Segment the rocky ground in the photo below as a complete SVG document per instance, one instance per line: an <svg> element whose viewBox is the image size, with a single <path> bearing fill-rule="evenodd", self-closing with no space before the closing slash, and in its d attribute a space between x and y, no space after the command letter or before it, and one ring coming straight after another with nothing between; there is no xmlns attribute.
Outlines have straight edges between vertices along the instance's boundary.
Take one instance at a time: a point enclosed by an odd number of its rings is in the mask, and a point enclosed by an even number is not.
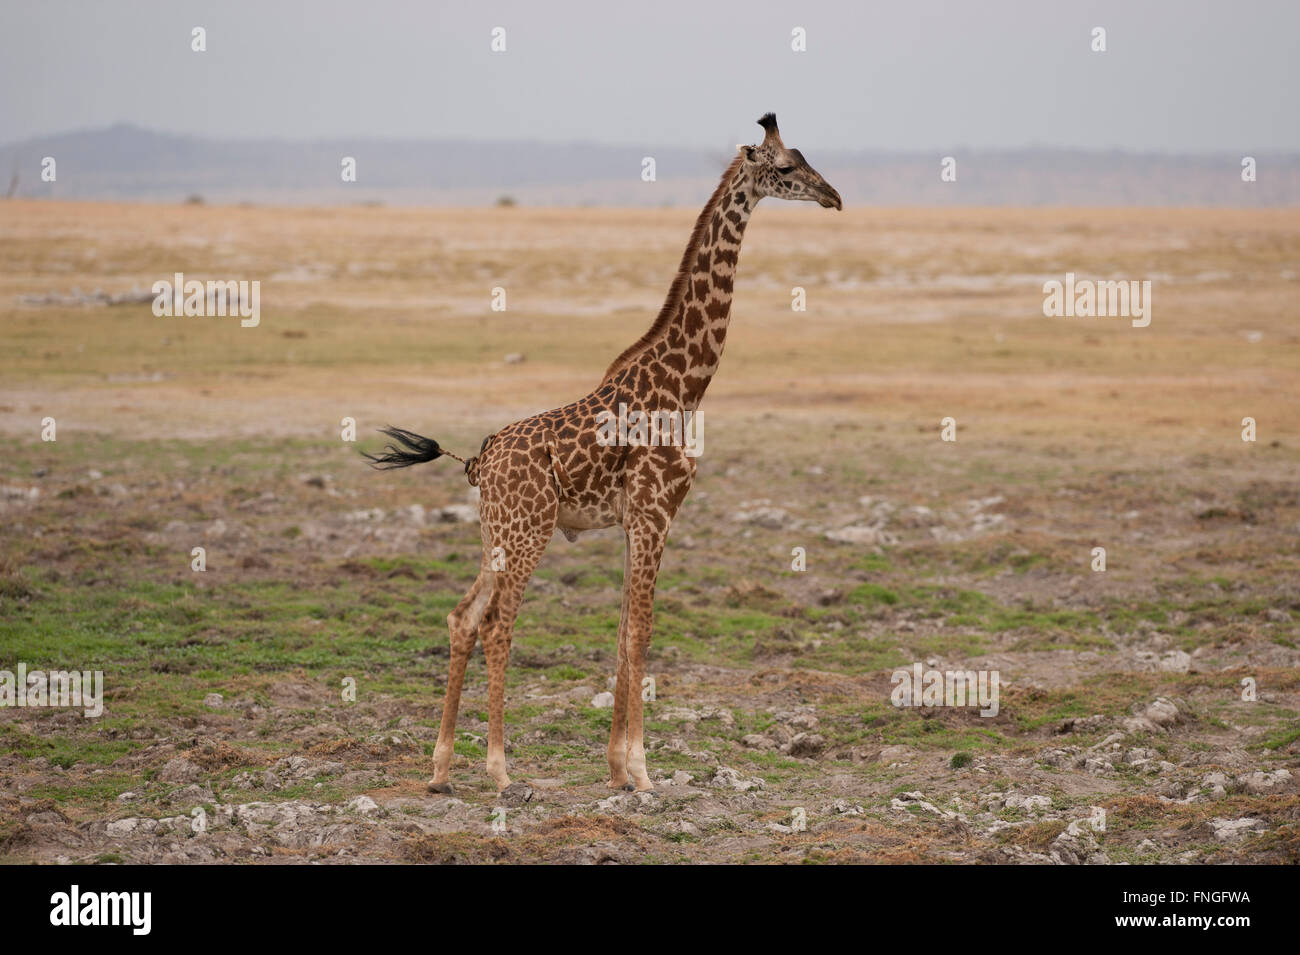
<svg viewBox="0 0 1300 955"><path fill-rule="evenodd" d="M647 715L654 794L613 793L603 786L621 541L611 532L555 543L529 595L513 650L507 717L514 787L498 796L484 774L486 684L480 655L472 664L460 721L454 797L426 792L445 676L445 613L472 577L477 526L473 502L450 473L435 472L431 506L405 503L424 482L348 468L259 478L232 496L229 475L200 464L166 490L134 473L35 478L7 485L6 523L19 535L43 522L36 572L9 567L7 632L39 665L43 627L106 670L106 713L96 720L68 711L4 710L1 804L5 856L14 861L277 862L527 861L1244 862L1297 859L1297 697L1300 687L1294 582L1169 577L1152 590L1138 576L1098 589L1084 553L1073 570L1049 566L1060 540L1043 534L1038 520L1061 509L1053 488L938 502L914 480L821 514L791 496L752 498L744 485L771 485L789 465L729 463L725 447L665 561ZM894 707L892 674L916 663L933 670L997 670L1002 682L996 716L961 707ZM1250 525L1258 551L1288 553L1296 503L1281 486L1269 509L1282 527L1207 519L1170 503L1150 516L1218 549ZM193 541L205 542L212 567L202 575L159 566L186 561ZM809 551L810 571L780 569L791 542ZM356 680L356 702L343 696L345 679ZM102 560L111 553L136 555L130 564Z"/></svg>

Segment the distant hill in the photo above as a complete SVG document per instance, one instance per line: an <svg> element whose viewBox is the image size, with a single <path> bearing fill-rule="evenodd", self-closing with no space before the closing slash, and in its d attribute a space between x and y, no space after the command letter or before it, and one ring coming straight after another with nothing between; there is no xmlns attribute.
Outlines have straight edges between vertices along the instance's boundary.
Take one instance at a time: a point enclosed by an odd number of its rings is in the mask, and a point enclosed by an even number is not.
<svg viewBox="0 0 1300 955"><path fill-rule="evenodd" d="M576 143L350 140L299 142L191 137L155 132L126 124L103 129L65 133L0 147L0 193L17 173L16 195L25 197L181 201L193 196L220 203L450 205L486 205L506 196L527 205L698 205L732 155L729 148L709 151ZM1241 182L1241 155L1181 155L1042 149L996 151L948 150L957 160L957 182L940 182L940 153L818 152L808 143L810 160L840 191L848 205L920 205L1291 206L1300 204L1300 154L1257 154L1257 182ZM345 155L357 158L357 182L343 183L339 165ZM57 182L41 182L41 160L50 155L57 161ZM641 180L642 157L654 156L658 181Z"/></svg>

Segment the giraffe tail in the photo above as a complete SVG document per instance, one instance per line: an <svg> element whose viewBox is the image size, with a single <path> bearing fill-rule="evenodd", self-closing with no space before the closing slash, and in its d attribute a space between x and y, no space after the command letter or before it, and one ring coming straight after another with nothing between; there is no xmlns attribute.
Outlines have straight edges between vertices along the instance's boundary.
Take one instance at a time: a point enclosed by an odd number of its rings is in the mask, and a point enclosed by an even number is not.
<svg viewBox="0 0 1300 955"><path fill-rule="evenodd" d="M380 454L374 455L363 452L363 456L370 460L372 467L379 470L389 470L432 461L445 455L463 464L470 485L478 485L478 454L467 460L441 447L436 440L416 434L407 430L390 426L378 430L394 440L401 447L391 444ZM482 443L485 448L491 436Z"/></svg>
<svg viewBox="0 0 1300 955"><path fill-rule="evenodd" d="M463 459L440 447L437 441L406 430L389 426L378 430L400 444L400 448L392 444L388 445L383 453L376 455L363 452L363 456L371 461L371 466L380 470L387 470L405 467L434 460L444 455L463 462Z"/></svg>

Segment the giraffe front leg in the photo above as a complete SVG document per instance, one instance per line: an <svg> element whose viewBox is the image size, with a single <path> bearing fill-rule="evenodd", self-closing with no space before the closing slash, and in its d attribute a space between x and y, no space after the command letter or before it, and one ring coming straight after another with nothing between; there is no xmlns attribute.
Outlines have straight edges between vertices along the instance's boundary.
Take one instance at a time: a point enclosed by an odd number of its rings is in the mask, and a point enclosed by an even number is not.
<svg viewBox="0 0 1300 955"><path fill-rule="evenodd" d="M510 785L505 752L504 725L504 701L505 679L513 628L513 614L509 622L503 617L483 638L488 672L489 694L489 728L487 746L486 770L500 792Z"/></svg>
<svg viewBox="0 0 1300 955"><path fill-rule="evenodd" d="M626 583L628 604L627 639L626 643L628 684L627 703L627 771L637 792L653 791L654 787L648 776L643 735L644 704L641 690L645 673L646 658L651 639L655 584L666 536L666 528L660 528L653 522L645 521L629 532L629 561L631 573Z"/></svg>
<svg viewBox="0 0 1300 955"><path fill-rule="evenodd" d="M654 787L648 776L643 735L643 699L640 690L645 672L645 662L650 640L649 611L643 629L634 626L629 648L629 674L630 692L628 696L627 770L636 792L652 791Z"/></svg>
<svg viewBox="0 0 1300 955"><path fill-rule="evenodd" d="M630 541L625 551L625 567L621 617L618 632L616 680L610 737L607 752L610 775L607 787L613 789L630 791L633 787L627 772L627 711L629 691L627 642L628 604L630 573Z"/></svg>
<svg viewBox="0 0 1300 955"><path fill-rule="evenodd" d="M610 770L610 778L606 785L611 789L626 790L630 791L633 787L628 772L628 725L627 721L629 696L628 664L625 641L620 638L619 645L619 660L616 681L610 738L607 750L607 758Z"/></svg>

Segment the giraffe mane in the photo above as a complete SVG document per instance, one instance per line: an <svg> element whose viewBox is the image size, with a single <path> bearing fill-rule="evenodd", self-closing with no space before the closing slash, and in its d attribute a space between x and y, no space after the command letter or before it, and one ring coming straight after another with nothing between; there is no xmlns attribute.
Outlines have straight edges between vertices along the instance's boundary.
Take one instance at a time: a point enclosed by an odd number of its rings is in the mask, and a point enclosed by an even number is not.
<svg viewBox="0 0 1300 955"><path fill-rule="evenodd" d="M665 302L651 327L634 343L626 349L610 364L601 381L602 385L608 383L614 375L629 366L634 359L662 336L682 304L689 281L691 270L701 243L708 229L712 213L728 189L733 176L743 160L738 155L726 168L719 184L699 215L683 255L679 269L671 285Z"/></svg>

